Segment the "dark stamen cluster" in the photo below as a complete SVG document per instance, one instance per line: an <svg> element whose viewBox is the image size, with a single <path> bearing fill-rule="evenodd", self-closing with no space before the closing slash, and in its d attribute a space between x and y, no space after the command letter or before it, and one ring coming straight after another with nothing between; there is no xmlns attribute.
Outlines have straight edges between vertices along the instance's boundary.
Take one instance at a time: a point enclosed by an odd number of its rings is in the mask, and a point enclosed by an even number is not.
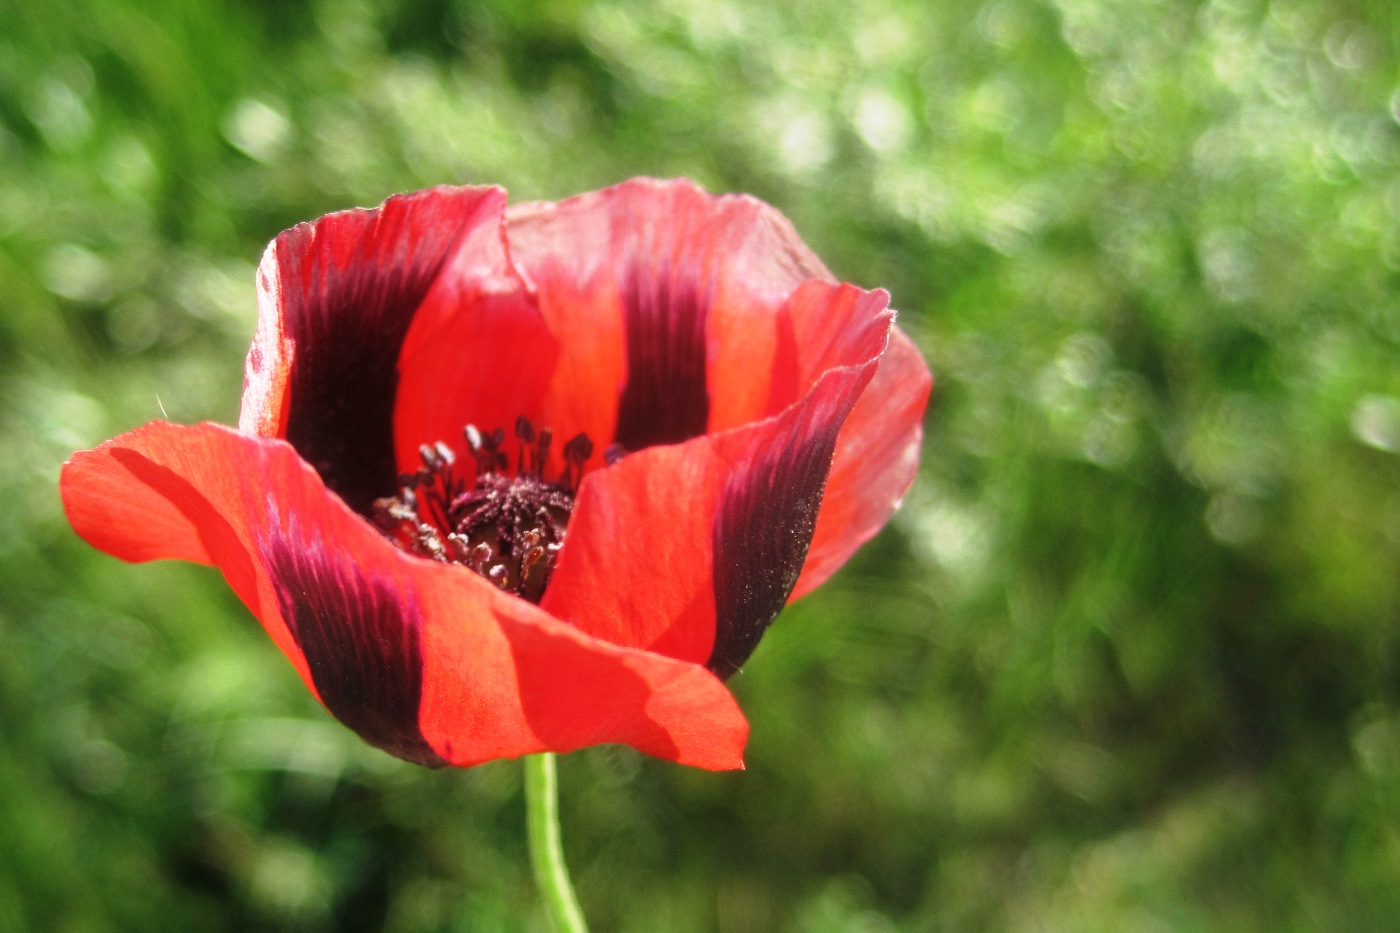
<svg viewBox="0 0 1400 933"><path fill-rule="evenodd" d="M476 470L464 477L452 448L441 442L419 448L423 466L415 473L399 476L400 493L374 502L372 517L378 527L404 550L440 561L465 565L502 588L537 603L542 596L562 545L584 464L592 454L593 445L585 434L574 436L562 449L564 465L557 481L544 480L553 434L547 429L536 430L529 420L521 417L515 427L517 450L514 465L503 448L505 433L500 428L486 435L469 424L463 433Z"/></svg>

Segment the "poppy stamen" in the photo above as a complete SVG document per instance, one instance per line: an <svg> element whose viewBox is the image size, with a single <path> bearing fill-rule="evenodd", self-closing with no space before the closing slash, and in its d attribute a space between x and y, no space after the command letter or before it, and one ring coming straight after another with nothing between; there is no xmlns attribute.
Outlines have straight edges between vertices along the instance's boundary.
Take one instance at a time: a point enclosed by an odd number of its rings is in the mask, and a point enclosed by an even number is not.
<svg viewBox="0 0 1400 933"><path fill-rule="evenodd" d="M499 428L487 434L470 424L462 432L475 467L474 476L463 475L453 449L441 442L420 446L421 469L399 477L399 494L375 501L371 515L377 526L402 549L440 562L462 564L507 591L537 603L543 594L562 546L577 489L594 445L584 433L566 441L561 451L564 463L556 480L545 480L553 434L547 427L537 431L530 420L521 416L515 423L516 448L512 474L511 459L503 449L506 433Z"/></svg>

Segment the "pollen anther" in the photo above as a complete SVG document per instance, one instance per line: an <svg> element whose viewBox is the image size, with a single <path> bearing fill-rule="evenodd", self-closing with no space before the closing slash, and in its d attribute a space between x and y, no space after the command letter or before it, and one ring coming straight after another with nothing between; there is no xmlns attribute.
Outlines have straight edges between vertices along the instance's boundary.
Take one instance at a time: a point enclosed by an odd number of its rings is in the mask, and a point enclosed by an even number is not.
<svg viewBox="0 0 1400 933"><path fill-rule="evenodd" d="M523 416L514 424L517 447L513 465L504 450L505 432L499 428L488 434L469 424L462 433L476 470L464 476L455 453L446 443L424 444L418 451L423 465L416 472L399 476L399 494L375 501L372 516L377 526L403 550L436 560L465 566L509 592L537 603L543 594L562 546L576 491L594 447L588 437L580 433L565 443L561 451L563 464L555 481L545 480L553 434L548 428L538 430Z"/></svg>

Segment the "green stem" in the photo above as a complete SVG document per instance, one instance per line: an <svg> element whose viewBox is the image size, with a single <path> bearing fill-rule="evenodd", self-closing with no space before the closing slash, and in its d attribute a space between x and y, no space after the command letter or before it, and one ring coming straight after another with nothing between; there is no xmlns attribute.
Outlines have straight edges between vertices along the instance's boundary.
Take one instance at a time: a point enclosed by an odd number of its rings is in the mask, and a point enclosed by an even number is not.
<svg viewBox="0 0 1400 933"><path fill-rule="evenodd" d="M554 753L543 753L524 757L528 839L533 870L554 927L558 933L587 933L587 926L575 896L563 854L558 817L556 763Z"/></svg>

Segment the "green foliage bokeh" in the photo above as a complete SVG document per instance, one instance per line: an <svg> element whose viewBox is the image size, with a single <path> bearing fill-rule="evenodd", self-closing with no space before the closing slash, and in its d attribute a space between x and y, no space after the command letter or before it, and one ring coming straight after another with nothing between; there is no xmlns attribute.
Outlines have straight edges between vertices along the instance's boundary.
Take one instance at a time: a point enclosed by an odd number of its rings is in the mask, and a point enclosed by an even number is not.
<svg viewBox="0 0 1400 933"><path fill-rule="evenodd" d="M556 199L639 174L692 176L714 191L747 190L779 206L841 279L886 288L938 377L920 479L898 519L824 589L788 609L733 685L753 723L747 772L712 776L605 747L562 759L564 839L586 911L600 931L1390 931L1400 924L1400 16L1389 3L1141 0L811 0L770 4L707 0L423 0L236 3L188 0L0 2L0 930L544 930L525 854L518 764L429 773L364 747L320 709L215 572L181 565L129 567L86 548L65 525L55 492L58 467L69 454L151 419L234 421L255 308L252 274L264 243L293 222L434 183L501 183L518 199Z"/></svg>

